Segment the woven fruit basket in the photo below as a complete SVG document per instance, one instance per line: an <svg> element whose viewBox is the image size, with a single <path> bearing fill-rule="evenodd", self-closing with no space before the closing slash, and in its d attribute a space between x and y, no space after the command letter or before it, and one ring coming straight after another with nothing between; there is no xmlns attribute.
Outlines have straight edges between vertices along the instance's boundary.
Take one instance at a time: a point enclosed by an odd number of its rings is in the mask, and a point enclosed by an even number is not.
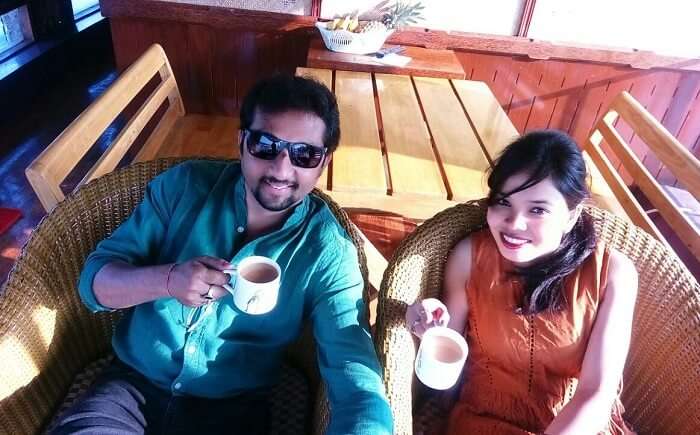
<svg viewBox="0 0 700 435"><path fill-rule="evenodd" d="M394 29L379 30L379 29L367 32L356 33L346 30L328 30L325 22L317 22L316 25L320 32L325 45L329 50L339 52L357 54L367 54L379 51L386 40L394 31Z"/></svg>

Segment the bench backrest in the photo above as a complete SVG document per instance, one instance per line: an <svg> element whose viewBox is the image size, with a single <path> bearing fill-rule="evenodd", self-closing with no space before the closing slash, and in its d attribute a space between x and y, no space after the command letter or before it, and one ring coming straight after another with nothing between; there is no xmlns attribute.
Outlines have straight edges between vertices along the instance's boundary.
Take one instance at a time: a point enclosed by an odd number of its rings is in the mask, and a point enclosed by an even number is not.
<svg viewBox="0 0 700 435"><path fill-rule="evenodd" d="M601 145L604 141L612 152L620 161L621 166L631 177L634 183L646 197L696 258L700 260L700 231L682 209L676 205L668 193L648 170L616 128L616 122L620 117L646 145L658 159L677 179L680 185L696 198L700 198L700 162L657 120L637 101L626 91L618 95L611 104L607 112L594 126L591 134L584 146L634 224L651 234L664 243L668 243L635 198L622 177L602 150Z"/></svg>
<svg viewBox="0 0 700 435"><path fill-rule="evenodd" d="M177 119L184 115L185 111L173 72L164 51L160 45L154 44L142 55L99 97L68 126L24 171L45 210L50 211L65 197L60 185L109 126L158 74L160 81L136 110L110 145L77 185L76 189L83 184L115 169L128 150L167 99L167 108L147 138L134 161L152 159Z"/></svg>

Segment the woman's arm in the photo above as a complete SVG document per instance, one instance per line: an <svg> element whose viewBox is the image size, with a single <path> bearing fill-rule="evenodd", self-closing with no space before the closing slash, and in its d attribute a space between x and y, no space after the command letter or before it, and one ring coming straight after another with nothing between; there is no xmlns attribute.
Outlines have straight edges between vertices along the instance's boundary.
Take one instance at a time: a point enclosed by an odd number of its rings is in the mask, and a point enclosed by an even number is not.
<svg viewBox="0 0 700 435"><path fill-rule="evenodd" d="M466 325L467 312L466 285L470 276L471 262L471 243L470 238L465 238L457 244L451 252L446 263L442 297L443 303L436 299L431 298L417 301L408 308L406 314L406 321L408 326L416 336L422 337L423 333L431 326L434 319L432 314L436 307L446 311L439 320L447 320L447 325L462 334Z"/></svg>
<svg viewBox="0 0 700 435"><path fill-rule="evenodd" d="M605 428L609 421L622 376L629 347L635 303L637 294L638 274L631 260L617 251L612 251L608 271L608 282L603 299L600 305L583 360L578 387L572 399L553 420L544 432L551 435L560 434L596 434Z"/></svg>
<svg viewBox="0 0 700 435"><path fill-rule="evenodd" d="M443 299L450 315L448 326L463 335L465 329L468 309L468 302L466 296L466 286L468 282L470 274L472 262L471 250L471 238L466 238L458 243L450 254L446 263L443 293Z"/></svg>

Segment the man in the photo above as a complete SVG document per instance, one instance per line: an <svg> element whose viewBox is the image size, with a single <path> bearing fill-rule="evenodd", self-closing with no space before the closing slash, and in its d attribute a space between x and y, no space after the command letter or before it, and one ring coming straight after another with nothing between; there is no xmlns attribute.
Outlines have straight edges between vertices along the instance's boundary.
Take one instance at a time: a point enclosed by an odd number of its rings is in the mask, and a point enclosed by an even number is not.
<svg viewBox="0 0 700 435"><path fill-rule="evenodd" d="M309 195L338 144L340 135L337 103L328 89L313 80L297 77L279 76L257 83L246 97L241 108L240 163L189 161L166 172L149 183L144 199L131 216L88 257L79 282L80 297L92 311L129 308L116 330L112 342L117 359L81 402L64 415L54 433L238 433L245 434L266 433L268 420L267 395L279 372L283 348L297 337L306 318L311 320L318 347L318 363L329 392L331 418L328 434L391 434L392 418L384 393L379 367L363 314L362 292L363 284L354 245L323 202ZM239 311L229 293L222 287L230 278L223 271L250 255L262 255L273 259L282 267L281 285L276 307L268 314L252 315Z"/></svg>

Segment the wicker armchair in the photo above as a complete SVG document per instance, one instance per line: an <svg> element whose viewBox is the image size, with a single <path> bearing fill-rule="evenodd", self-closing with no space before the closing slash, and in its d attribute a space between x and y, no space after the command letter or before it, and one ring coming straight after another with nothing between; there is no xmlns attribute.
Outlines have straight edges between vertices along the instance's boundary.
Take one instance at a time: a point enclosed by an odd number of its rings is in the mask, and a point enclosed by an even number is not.
<svg viewBox="0 0 700 435"><path fill-rule="evenodd" d="M627 410L625 417L639 433L681 434L700 433L700 403L696 399L700 392L700 286L676 256L655 239L633 225L609 213L594 207L587 207L586 211L593 219L596 231L600 238L632 259L639 272L639 292L634 321L632 342L624 377L623 403ZM413 377L414 341L404 322L405 308L419 298L438 297L441 291L444 264L451 248L462 238L485 225L485 202L474 201L447 209L428 220L402 242L386 270L379 294L376 342L380 362L384 368L385 383L395 420L395 433L401 435L421 432L443 420L455 394L430 393Z"/></svg>
<svg viewBox="0 0 700 435"><path fill-rule="evenodd" d="M85 259L98 242L113 232L142 199L146 185L153 177L184 159L161 159L135 164L106 175L87 184L71 195L43 219L31 236L0 294L0 358L3 368L0 372L0 433L35 434L47 428L57 412L67 406L66 394L70 401L90 384L111 353L111 335L119 314L108 313L92 314L81 304L77 292L77 281ZM288 349L287 367L283 370L282 381L273 394L272 417L273 432L295 434L322 433L328 424L329 411L324 390L320 381L312 335L308 326L301 338ZM367 268L361 239L343 210L322 192L313 192L325 201L357 245L363 275L367 284ZM363 294L368 297L368 286ZM313 414L311 402L315 399Z"/></svg>

